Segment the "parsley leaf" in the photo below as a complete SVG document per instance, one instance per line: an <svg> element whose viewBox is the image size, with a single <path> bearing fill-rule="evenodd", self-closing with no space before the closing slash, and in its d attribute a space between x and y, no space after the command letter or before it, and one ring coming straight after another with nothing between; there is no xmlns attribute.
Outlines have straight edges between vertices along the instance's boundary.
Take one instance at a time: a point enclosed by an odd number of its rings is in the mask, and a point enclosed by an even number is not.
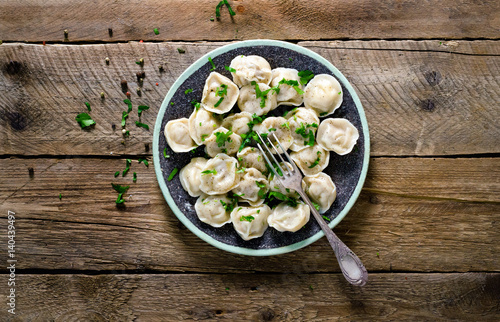
<svg viewBox="0 0 500 322"><path fill-rule="evenodd" d="M138 116L140 117L142 113L142 111L150 109L148 108L150 107L143 105L139 105L138 108Z"/></svg>
<svg viewBox="0 0 500 322"><path fill-rule="evenodd" d="M211 57L208 57L208 61L209 61L212 67L210 70L210 71L214 71L216 68L216 66L213 61Z"/></svg>
<svg viewBox="0 0 500 322"><path fill-rule="evenodd" d="M196 101L197 100L192 100L191 103L196 110L200 110L199 109L201 105L201 103Z"/></svg>
<svg viewBox="0 0 500 322"><path fill-rule="evenodd" d="M91 107L89 102L84 102L89 112L91 111Z"/></svg>
<svg viewBox="0 0 500 322"><path fill-rule="evenodd" d="M137 176L136 172L133 172L133 182L135 183L137 180Z"/></svg>
<svg viewBox="0 0 500 322"><path fill-rule="evenodd" d="M313 168L319 164L321 151L317 151L318 158L317 156L317 159L307 168Z"/></svg>
<svg viewBox="0 0 500 322"><path fill-rule="evenodd" d="M200 173L203 175L211 174L216 175L217 173L217 172L214 168L213 170L205 170Z"/></svg>
<svg viewBox="0 0 500 322"><path fill-rule="evenodd" d="M316 203L312 201L311 202L316 210L319 211L320 209L320 208L319 204Z"/></svg>
<svg viewBox="0 0 500 322"><path fill-rule="evenodd" d="M193 89L191 88L187 89L183 92L186 94L186 95L193 92Z"/></svg>
<svg viewBox="0 0 500 322"><path fill-rule="evenodd" d="M122 186L118 184L111 183L112 186L114 190L118 192L119 193L124 193L128 191L126 190L128 190L130 186Z"/></svg>
<svg viewBox="0 0 500 322"><path fill-rule="evenodd" d="M299 82L295 80L290 80L282 79L278 84L278 86L282 84L285 84L293 87L299 95L305 94L304 93L304 91L300 89L299 84Z"/></svg>
<svg viewBox="0 0 500 322"><path fill-rule="evenodd" d="M297 73L300 78L300 83L303 85L307 84L308 81L314 77L314 74L309 70L304 70Z"/></svg>
<svg viewBox="0 0 500 322"><path fill-rule="evenodd" d="M270 191L268 195L268 196L270 200L277 199L286 202L289 206L294 207L296 207L297 206L299 202L298 199L291 197L289 197L279 192L275 191Z"/></svg>
<svg viewBox="0 0 500 322"><path fill-rule="evenodd" d="M264 199L266 194L266 184L264 183L260 183L259 181L255 181L257 186L260 188L258 192L258 196L260 199Z"/></svg>
<svg viewBox="0 0 500 322"><path fill-rule="evenodd" d="M170 182L175 176L179 170L177 169L179 168L174 168L170 174L167 180L168 181Z"/></svg>
<svg viewBox="0 0 500 322"><path fill-rule="evenodd" d="M233 132L229 130L229 131L225 133L223 132L214 132L215 137L216 135L216 140L218 147L222 147L225 145L226 141L229 142L231 142L232 141L230 137L233 133Z"/></svg>
<svg viewBox="0 0 500 322"><path fill-rule="evenodd" d="M149 165L147 158L142 158L141 156L138 160L138 164L139 163L143 162L146 167L150 166Z"/></svg>
<svg viewBox="0 0 500 322"><path fill-rule="evenodd" d="M145 128L145 129L149 130L149 126L146 124L136 121L136 123L135 121L136 126Z"/></svg>
<svg viewBox="0 0 500 322"><path fill-rule="evenodd" d="M240 217L240 221L245 221L252 222L255 218L251 215L247 215L249 216L242 216Z"/></svg>
<svg viewBox="0 0 500 322"><path fill-rule="evenodd" d="M116 171L114 175L114 177L117 177L120 173L120 171Z"/></svg>
<svg viewBox="0 0 500 322"><path fill-rule="evenodd" d="M128 105L128 108L127 113L130 113L132 110L132 104L130 100L128 99L124 99L126 100L122 101Z"/></svg>
<svg viewBox="0 0 500 322"><path fill-rule="evenodd" d="M233 68L228 66L224 66L224 67L226 70L231 72L232 73L236 73L236 69Z"/></svg>
<svg viewBox="0 0 500 322"><path fill-rule="evenodd" d="M96 122L86 113L81 113L77 115L75 119L79 124L82 127L80 128L85 128L96 124Z"/></svg>
<svg viewBox="0 0 500 322"><path fill-rule="evenodd" d="M156 36L157 34L158 36L159 32L158 28L154 28L153 30Z"/></svg>

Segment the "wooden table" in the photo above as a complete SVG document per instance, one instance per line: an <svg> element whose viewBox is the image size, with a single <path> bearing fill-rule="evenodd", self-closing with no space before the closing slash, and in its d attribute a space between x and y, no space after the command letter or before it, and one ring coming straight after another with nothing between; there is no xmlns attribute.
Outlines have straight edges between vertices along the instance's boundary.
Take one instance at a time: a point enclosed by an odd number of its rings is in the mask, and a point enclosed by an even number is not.
<svg viewBox="0 0 500 322"><path fill-rule="evenodd" d="M232 19L223 7L221 20L211 21L218 1L86 1L80 0L0 1L0 135L0 169L1 293L0 320L31 321L103 320L133 321L225 319L232 320L500 320L500 43L500 1L447 0L413 1L295 1L229 0L236 14ZM129 126L131 137L123 139L120 124L124 103L121 81L126 79L134 106L144 104L152 107L143 113L142 122L153 125L162 100L173 82L198 57L228 42L256 38L284 39L313 50L331 61L352 82L365 108L371 135L372 153L366 185L353 209L334 231L361 257L370 273L369 283L362 289L345 283L326 238L293 253L270 257L247 257L224 252L203 242L179 223L162 196L152 166L152 131ZM15 212L16 316L7 313L8 279L8 211ZM74 117L87 109L83 102L90 102L96 127L82 131ZM124 210L117 208L111 182L131 185ZM126 158L134 159L128 176L114 178L115 171L124 170ZM139 97L136 72L146 73ZM136 161L145 156L151 161L148 168ZM132 172L137 172L137 182L132 184ZM143 69L135 62L144 57Z"/></svg>

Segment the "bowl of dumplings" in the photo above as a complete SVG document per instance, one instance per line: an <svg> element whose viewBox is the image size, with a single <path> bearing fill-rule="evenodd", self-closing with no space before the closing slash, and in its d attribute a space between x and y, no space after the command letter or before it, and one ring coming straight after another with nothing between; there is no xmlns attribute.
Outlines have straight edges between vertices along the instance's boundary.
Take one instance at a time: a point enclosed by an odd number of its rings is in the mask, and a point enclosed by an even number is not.
<svg viewBox="0 0 500 322"><path fill-rule="evenodd" d="M193 63L173 84L161 105L154 128L153 153L156 176L165 199L172 211L185 226L204 241L225 251L252 256L269 256L293 251L309 245L324 235L307 205L301 200L296 191L284 188L257 147L258 136L276 136L303 174L302 187L331 229L346 216L358 197L367 173L369 158L369 137L367 121L360 100L350 83L332 63L310 50L297 45L275 40L248 40L221 46Z"/></svg>

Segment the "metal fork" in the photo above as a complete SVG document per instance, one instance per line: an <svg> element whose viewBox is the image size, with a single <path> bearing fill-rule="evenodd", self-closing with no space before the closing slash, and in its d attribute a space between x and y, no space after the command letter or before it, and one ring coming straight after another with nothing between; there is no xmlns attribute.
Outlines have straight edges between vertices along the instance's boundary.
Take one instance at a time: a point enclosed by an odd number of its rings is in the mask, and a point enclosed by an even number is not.
<svg viewBox="0 0 500 322"><path fill-rule="evenodd" d="M343 274L347 281L352 284L357 286L361 286L365 285L368 279L368 274L366 269L359 258L342 242L330 228L323 218L312 204L310 200L302 188L302 174L281 144L274 133L272 133L276 142L282 151L282 153L280 153L276 147L271 141L268 135L266 138L269 144L274 150L281 160L287 171L281 167L279 163L259 133L257 133L260 140L271 157L283 175L279 175L275 169L273 164L264 151L261 145L257 141L258 146L270 168L283 186L289 189L294 189L308 205L314 217L320 226L327 238L330 244L333 249ZM286 163L281 155L284 154L292 167Z"/></svg>

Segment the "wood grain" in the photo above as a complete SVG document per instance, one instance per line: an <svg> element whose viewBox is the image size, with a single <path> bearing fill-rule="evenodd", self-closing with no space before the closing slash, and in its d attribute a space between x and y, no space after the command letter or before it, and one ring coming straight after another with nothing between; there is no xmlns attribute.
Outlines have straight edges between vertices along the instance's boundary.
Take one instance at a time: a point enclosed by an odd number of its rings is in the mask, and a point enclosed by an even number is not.
<svg viewBox="0 0 500 322"><path fill-rule="evenodd" d="M303 274L314 272L339 272L329 244L324 238L302 250L278 256L259 258L230 254L206 244L183 226L168 207L157 184L152 165L148 168L134 160L129 174L125 177L113 178L114 171L125 169L125 160L117 159L72 158L64 159L29 159L9 158L0 160L4 180L0 180L0 230L5 231L7 223L5 219L8 210L16 212L16 242L20 269L75 270L157 271L162 272L180 271L230 273L253 272L285 272ZM455 159L451 158L376 158L371 160L366 186L351 212L335 229L340 238L356 252L370 271L432 271L455 272L478 271L499 271L500 233L500 158ZM110 182L131 185L124 210L114 206L117 195L110 186ZM137 172L137 183L132 183L131 172ZM0 262L5 260L6 253L0 253ZM29 176L28 168L33 168L33 178Z"/></svg>
<svg viewBox="0 0 500 322"><path fill-rule="evenodd" d="M121 113L126 107L120 82L126 79L134 104L145 104L152 108L143 114L143 121L152 127L163 98L174 81L189 65L204 54L222 45L201 43L133 43L91 45L48 45L4 44L0 46L0 154L29 155L93 155L152 154L144 146L151 143L152 132L130 125L131 137L123 140L120 130ZM495 102L500 102L500 47L497 41L471 41L449 42L427 41L339 41L333 42L304 42L304 46L318 52L338 67L356 88L367 114L374 156L400 156L451 155L499 153L500 124L491 121L500 118L500 110ZM78 113L86 111L85 101L90 102L93 109L91 115L98 122L93 130L81 130L74 119ZM134 92L138 85L136 72L146 72L141 98ZM145 64L142 68L134 62L145 57ZM166 70L161 74L156 67L161 63ZM137 117L134 113L128 121L132 125ZM183 48L187 53L179 54L176 48ZM105 65L105 57L110 57L110 66ZM105 99L100 98L100 92L105 92Z"/></svg>
<svg viewBox="0 0 500 322"><path fill-rule="evenodd" d="M229 2L237 13L232 18L224 7L220 20L212 21L218 1L206 0L188 2L180 0L165 1L153 0L129 2L121 0L112 2L101 0L90 3L82 0L53 0L38 2L20 1L1 2L0 19L0 34L3 40L26 41L82 41L175 40L179 41L251 39L260 38L294 40L319 39L412 39L445 38L449 39L470 38L498 38L500 6L496 1L451 0L409 1L381 1L375 2L367 0L343 1L310 0L306 2L295 0L268 1L260 0L237 0ZM159 35L154 35L153 28L159 28ZM68 30L68 37L64 37L64 30ZM108 31L109 27L113 30L111 37Z"/></svg>
<svg viewBox="0 0 500 322"><path fill-rule="evenodd" d="M206 320L225 319L233 321L249 320L254 321L284 321L367 320L471 320L494 321L500 318L498 299L500 295L500 273L438 274L371 274L368 284L362 288L349 286L340 274L316 274L308 275L283 273L270 275L253 274L203 275L196 274L122 275L24 275L19 279L16 321L80 320L105 321L151 321Z"/></svg>

